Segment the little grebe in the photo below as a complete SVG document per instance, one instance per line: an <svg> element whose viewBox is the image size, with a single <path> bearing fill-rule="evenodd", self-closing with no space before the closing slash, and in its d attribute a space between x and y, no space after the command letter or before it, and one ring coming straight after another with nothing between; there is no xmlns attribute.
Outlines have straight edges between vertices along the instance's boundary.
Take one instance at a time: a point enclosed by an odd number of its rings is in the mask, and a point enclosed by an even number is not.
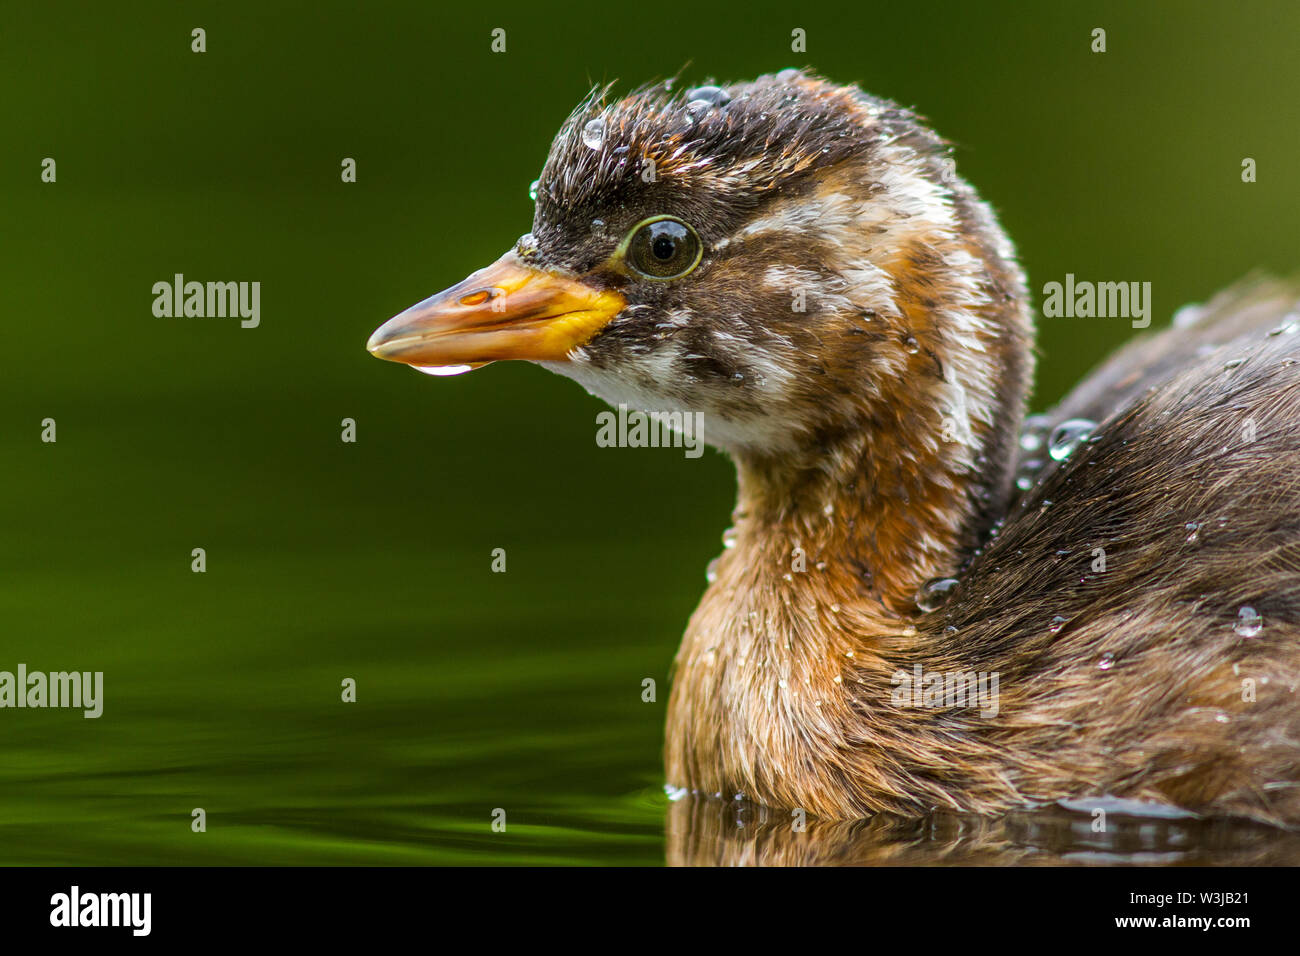
<svg viewBox="0 0 1300 956"><path fill-rule="evenodd" d="M1229 291L1166 331L1126 347L1021 435L1032 365L1031 307L1013 248L989 209L954 172L945 143L898 106L794 70L727 87L700 87L678 96L665 83L614 101L595 93L562 126L537 184L534 229L496 263L388 321L368 342L373 355L436 372L456 372L501 359L528 359L575 380L606 401L648 411L701 412L705 438L735 459L739 487L733 544L724 551L677 656L664 745L668 784L833 818L943 810L989 813L1061 798L1105 795L1300 824L1300 339L1295 290L1260 280Z"/></svg>

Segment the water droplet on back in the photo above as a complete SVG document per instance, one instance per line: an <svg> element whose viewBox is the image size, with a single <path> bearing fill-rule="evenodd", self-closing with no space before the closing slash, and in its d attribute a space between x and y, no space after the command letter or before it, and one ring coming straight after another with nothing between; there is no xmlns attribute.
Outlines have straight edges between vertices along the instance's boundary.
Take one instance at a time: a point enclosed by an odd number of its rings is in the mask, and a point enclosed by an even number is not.
<svg viewBox="0 0 1300 956"><path fill-rule="evenodd" d="M1059 462L1068 458L1091 433L1097 427L1095 422L1085 419L1070 419L1057 426L1051 434L1048 445L1049 454L1052 459Z"/></svg>
<svg viewBox="0 0 1300 956"><path fill-rule="evenodd" d="M1238 618L1234 626L1234 631L1243 638L1254 638L1261 633L1263 625L1263 618L1250 606L1242 606L1238 612Z"/></svg>
<svg viewBox="0 0 1300 956"><path fill-rule="evenodd" d="M929 580L920 589L915 599L915 603L920 610L927 613L935 610L946 602L960 582L956 578L941 577Z"/></svg>

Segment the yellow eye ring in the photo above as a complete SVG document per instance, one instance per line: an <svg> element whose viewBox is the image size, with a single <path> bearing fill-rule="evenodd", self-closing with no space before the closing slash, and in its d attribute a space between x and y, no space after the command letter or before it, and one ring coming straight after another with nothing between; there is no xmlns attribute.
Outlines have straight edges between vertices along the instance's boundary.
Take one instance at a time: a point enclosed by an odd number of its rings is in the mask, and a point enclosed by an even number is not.
<svg viewBox="0 0 1300 956"><path fill-rule="evenodd" d="M640 277L662 281L681 278L693 271L702 259L703 245L694 229L684 222L670 215L659 215L642 221L631 230L616 250L615 258Z"/></svg>

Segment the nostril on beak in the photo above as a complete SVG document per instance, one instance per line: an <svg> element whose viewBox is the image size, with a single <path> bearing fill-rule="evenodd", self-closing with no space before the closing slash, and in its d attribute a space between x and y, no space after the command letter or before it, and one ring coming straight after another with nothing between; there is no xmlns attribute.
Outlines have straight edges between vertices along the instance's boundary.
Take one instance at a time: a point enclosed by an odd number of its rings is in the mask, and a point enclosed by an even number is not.
<svg viewBox="0 0 1300 956"><path fill-rule="evenodd" d="M502 289L495 287L488 287L474 291L463 296L458 301L461 306L476 306L496 297L503 293Z"/></svg>

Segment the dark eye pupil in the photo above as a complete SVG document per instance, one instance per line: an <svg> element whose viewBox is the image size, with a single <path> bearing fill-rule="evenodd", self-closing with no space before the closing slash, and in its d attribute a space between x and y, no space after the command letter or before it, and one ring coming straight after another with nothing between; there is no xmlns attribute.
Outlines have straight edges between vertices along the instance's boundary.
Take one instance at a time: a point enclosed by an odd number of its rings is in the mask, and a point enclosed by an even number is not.
<svg viewBox="0 0 1300 956"><path fill-rule="evenodd" d="M674 239L668 236L660 235L653 240L652 247L652 251L655 257L663 261L667 261L672 259L676 252L676 243Z"/></svg>
<svg viewBox="0 0 1300 956"><path fill-rule="evenodd" d="M631 268L649 278L666 279L678 278L691 271L700 260L702 252L699 239L693 230L682 221L668 217L645 221L626 240L626 262Z"/></svg>

